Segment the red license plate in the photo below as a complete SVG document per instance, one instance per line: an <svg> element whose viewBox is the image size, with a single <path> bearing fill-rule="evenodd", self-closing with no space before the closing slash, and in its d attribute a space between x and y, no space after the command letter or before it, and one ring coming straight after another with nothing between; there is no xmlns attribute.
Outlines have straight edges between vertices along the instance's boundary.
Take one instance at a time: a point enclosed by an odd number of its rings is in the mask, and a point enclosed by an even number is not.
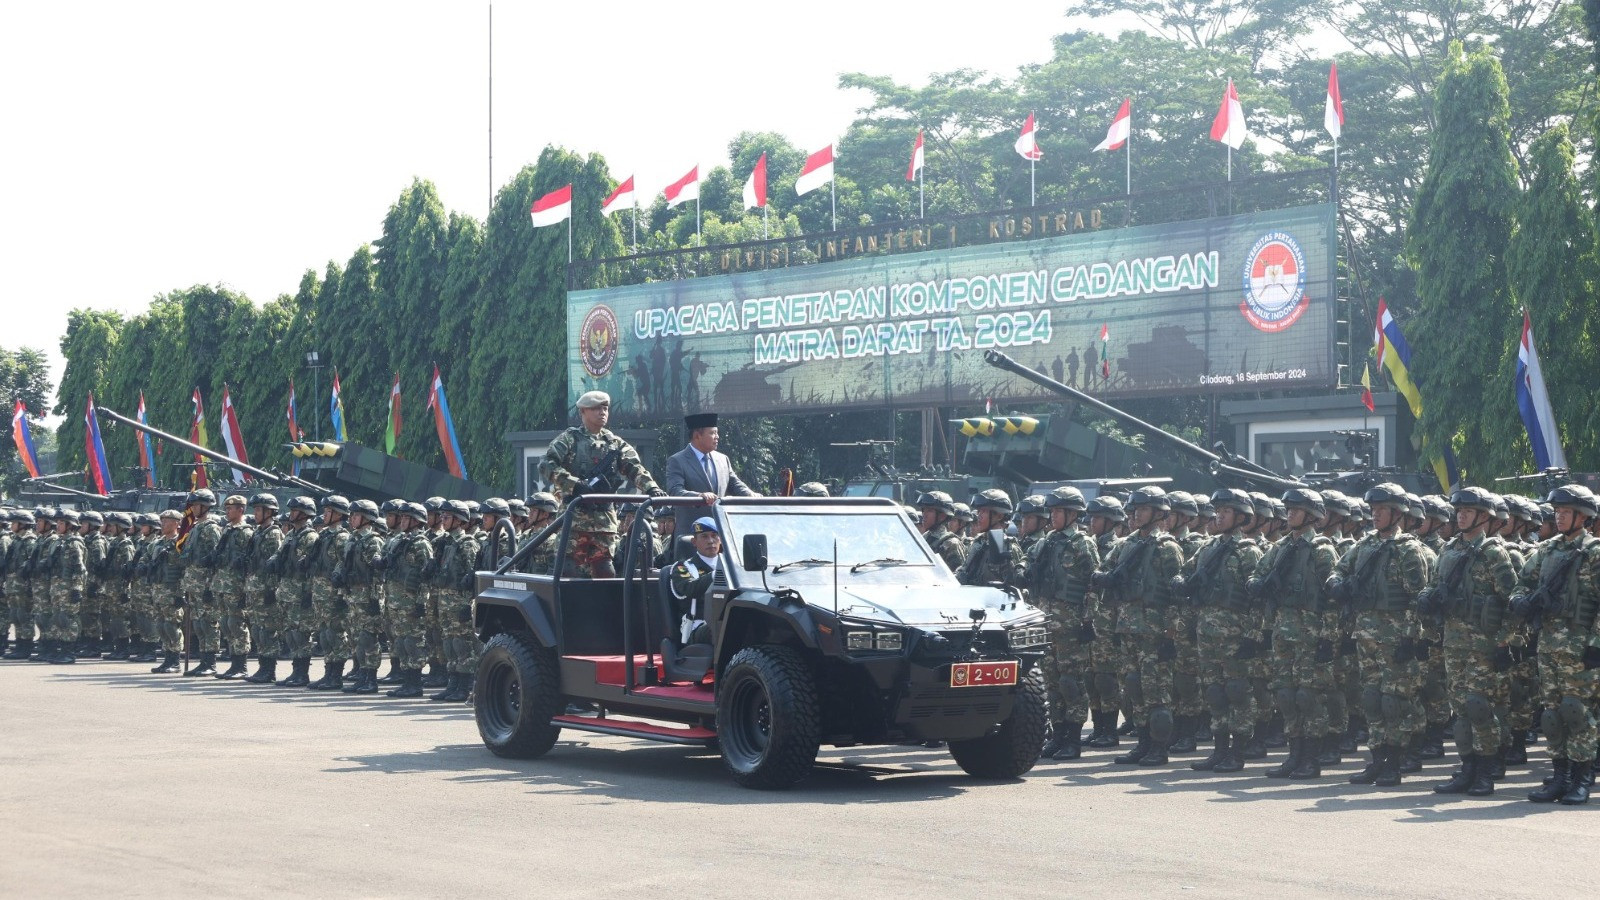
<svg viewBox="0 0 1600 900"><path fill-rule="evenodd" d="M1015 661L1003 662L972 662L952 664L950 684L953 688L1013 685L1017 683L1019 663Z"/></svg>

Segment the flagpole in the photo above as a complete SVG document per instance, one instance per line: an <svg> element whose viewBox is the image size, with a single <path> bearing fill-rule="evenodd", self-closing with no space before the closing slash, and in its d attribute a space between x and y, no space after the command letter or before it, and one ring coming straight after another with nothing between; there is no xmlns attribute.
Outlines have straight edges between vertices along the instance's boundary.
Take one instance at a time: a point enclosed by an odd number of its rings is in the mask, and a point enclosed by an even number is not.
<svg viewBox="0 0 1600 900"><path fill-rule="evenodd" d="M636 198L633 205L632 215L633 249L634 254L637 255L638 251L638 207Z"/></svg>
<svg viewBox="0 0 1600 900"><path fill-rule="evenodd" d="M698 194L698 181L696 184L697 192L696 201L696 218L697 228L696 233L698 238L701 233L701 206Z"/></svg>
<svg viewBox="0 0 1600 900"><path fill-rule="evenodd" d="M769 208L766 204L763 204L763 240L767 240L769 236L768 228Z"/></svg>
<svg viewBox="0 0 1600 900"><path fill-rule="evenodd" d="M1130 110L1129 125L1129 133L1125 143L1125 183L1126 193L1131 197L1131 150L1132 140L1131 117L1131 112Z"/></svg>
<svg viewBox="0 0 1600 900"><path fill-rule="evenodd" d="M919 219L925 219L925 165L917 170L919 189Z"/></svg>
<svg viewBox="0 0 1600 900"><path fill-rule="evenodd" d="M573 234L572 215L570 209L567 219L569 227L568 230L568 236L569 266L573 263Z"/></svg>
<svg viewBox="0 0 1600 900"><path fill-rule="evenodd" d="M830 175L830 206L832 225L832 230L837 231L836 196L833 177Z"/></svg>
<svg viewBox="0 0 1600 900"><path fill-rule="evenodd" d="M1036 162L1030 154L1030 207L1036 206L1035 191L1035 172Z"/></svg>

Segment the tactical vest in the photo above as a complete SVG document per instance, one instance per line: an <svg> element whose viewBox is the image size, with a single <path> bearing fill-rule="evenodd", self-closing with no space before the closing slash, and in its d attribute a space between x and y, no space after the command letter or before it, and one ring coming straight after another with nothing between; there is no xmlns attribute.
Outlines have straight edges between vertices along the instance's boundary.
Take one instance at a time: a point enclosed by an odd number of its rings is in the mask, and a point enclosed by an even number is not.
<svg viewBox="0 0 1600 900"><path fill-rule="evenodd" d="M1082 532L1064 530L1050 532L1044 539L1034 565L1043 568L1038 574L1030 573L1030 580L1039 585L1043 595L1055 601L1082 604L1089 586L1088 581L1081 576L1062 568L1062 561L1073 546L1075 540L1089 540Z"/></svg>
<svg viewBox="0 0 1600 900"><path fill-rule="evenodd" d="M1581 632L1591 629L1600 610L1600 592L1591 591L1586 594L1582 590L1582 581L1579 571L1582 565L1581 560L1570 572L1557 598L1560 617L1570 623L1570 627ZM1571 547L1565 550L1556 550L1552 544L1552 552L1546 554L1541 562L1540 576L1545 577L1562 564L1569 554L1582 553L1592 546L1594 540L1585 535Z"/></svg>
<svg viewBox="0 0 1600 900"><path fill-rule="evenodd" d="M1317 612L1321 607L1322 585L1317 583L1311 561L1316 542L1315 537L1305 540L1293 538L1283 544L1279 556L1286 554L1292 557L1287 563L1288 567L1279 581L1280 591L1276 599L1278 608L1299 610L1307 612Z"/></svg>
<svg viewBox="0 0 1600 900"><path fill-rule="evenodd" d="M1353 608L1358 611L1386 613L1402 613L1409 609L1412 601L1390 575L1401 537L1385 540L1379 540L1356 546L1352 578L1365 574L1367 578L1354 584ZM1373 561L1373 554L1382 554L1385 558Z"/></svg>
<svg viewBox="0 0 1600 900"><path fill-rule="evenodd" d="M1196 569L1197 574L1215 566L1215 575L1205 580L1198 601L1202 607L1221 610L1237 614L1244 614L1250 611L1250 599L1237 578L1235 569L1229 566L1227 559L1215 560L1214 553L1231 558L1246 546L1241 539L1220 537L1199 550Z"/></svg>
<svg viewBox="0 0 1600 900"><path fill-rule="evenodd" d="M1138 566L1130 573L1124 594L1125 602L1130 605L1141 605L1151 608L1163 608L1172 605L1171 585L1158 576L1155 566L1155 560L1162 542L1178 543L1169 535L1164 533L1150 537L1148 546L1130 548L1129 552L1142 553Z"/></svg>

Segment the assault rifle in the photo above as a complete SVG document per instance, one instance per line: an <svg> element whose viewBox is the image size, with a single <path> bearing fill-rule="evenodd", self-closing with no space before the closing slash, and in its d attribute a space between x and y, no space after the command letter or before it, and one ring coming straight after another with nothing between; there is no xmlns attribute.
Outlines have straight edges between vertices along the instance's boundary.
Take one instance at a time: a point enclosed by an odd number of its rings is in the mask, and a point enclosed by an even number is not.
<svg viewBox="0 0 1600 900"><path fill-rule="evenodd" d="M1535 590L1530 594L1514 596L1511 601L1512 609L1527 619L1531 631L1538 631L1546 615L1560 616L1565 612L1563 596L1567 582L1583 554L1581 545L1570 550L1566 555L1546 577L1542 578Z"/></svg>
<svg viewBox="0 0 1600 900"><path fill-rule="evenodd" d="M1230 548L1219 543L1211 547L1212 551L1203 564L1198 566L1193 576L1186 578L1180 575L1173 578L1173 591L1175 595L1194 603L1206 593L1217 577L1230 554Z"/></svg>
<svg viewBox="0 0 1600 900"><path fill-rule="evenodd" d="M1261 601L1265 601L1269 620L1275 611L1277 598L1283 591L1283 581L1287 574L1297 563L1299 556L1309 553L1312 545L1310 539L1303 541L1291 541L1287 548L1274 562L1272 570L1263 576L1250 579L1248 586L1250 598Z"/></svg>
<svg viewBox="0 0 1600 900"><path fill-rule="evenodd" d="M1445 612L1461 601L1460 590L1462 583L1483 548L1481 541L1477 546L1470 548L1463 559L1446 575L1438 586L1426 588L1418 594L1417 609L1420 614L1433 616L1435 624L1443 624Z"/></svg>
<svg viewBox="0 0 1600 900"><path fill-rule="evenodd" d="M615 493L622 476L616 471L621 454L621 448L613 448L600 458L592 468L580 478L578 486L571 494L568 501L582 494L603 493Z"/></svg>
<svg viewBox="0 0 1600 900"><path fill-rule="evenodd" d="M1143 565L1144 560L1153 550L1158 538L1152 537L1129 538L1134 544L1115 568L1106 572L1097 572L1091 579L1091 586L1101 592L1101 596L1114 604L1122 602L1122 595L1134 571Z"/></svg>
<svg viewBox="0 0 1600 900"><path fill-rule="evenodd" d="M1353 574L1350 579L1331 579L1329 597L1341 605L1341 619L1346 621L1353 618L1355 597L1368 589L1372 578L1382 563L1386 562L1392 552L1395 538L1385 539L1381 544Z"/></svg>

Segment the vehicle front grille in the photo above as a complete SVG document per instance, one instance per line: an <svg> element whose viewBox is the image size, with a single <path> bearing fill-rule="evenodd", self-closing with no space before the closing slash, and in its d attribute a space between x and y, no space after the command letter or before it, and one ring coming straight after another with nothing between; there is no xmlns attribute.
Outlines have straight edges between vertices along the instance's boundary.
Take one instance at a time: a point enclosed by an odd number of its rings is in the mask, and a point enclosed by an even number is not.
<svg viewBox="0 0 1600 900"><path fill-rule="evenodd" d="M903 708L910 719L929 719L943 717L988 716L997 715L1002 701L1008 688L999 687L967 688L930 687L912 691L904 700Z"/></svg>

